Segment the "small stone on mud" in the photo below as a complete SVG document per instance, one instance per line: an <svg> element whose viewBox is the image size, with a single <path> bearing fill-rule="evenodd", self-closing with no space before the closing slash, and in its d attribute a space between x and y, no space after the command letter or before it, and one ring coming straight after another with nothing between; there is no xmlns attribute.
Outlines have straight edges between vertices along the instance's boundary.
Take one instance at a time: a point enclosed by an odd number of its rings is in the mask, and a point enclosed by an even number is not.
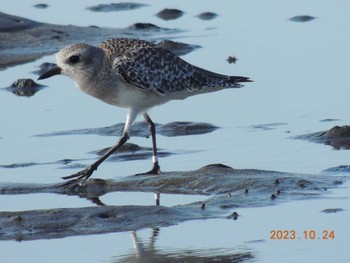
<svg viewBox="0 0 350 263"><path fill-rule="evenodd" d="M239 216L239 214L235 211L233 212L228 216L226 217L229 219L237 220Z"/></svg>
<svg viewBox="0 0 350 263"><path fill-rule="evenodd" d="M21 88L32 87L36 87L41 86L31 79L20 79L16 80L16 81L12 83L11 87Z"/></svg>
<svg viewBox="0 0 350 263"><path fill-rule="evenodd" d="M227 58L227 62L230 64L236 64L236 62L238 59L234 56L230 56Z"/></svg>
<svg viewBox="0 0 350 263"><path fill-rule="evenodd" d="M8 91L9 91L18 96L24 96L28 97L32 96L38 91L44 87L46 86L38 84L33 80L31 79L18 79L12 83L10 87L4 88Z"/></svg>
<svg viewBox="0 0 350 263"><path fill-rule="evenodd" d="M157 17L162 19L165 20L173 20L178 18L182 16L184 13L183 11L176 9L168 9L166 8L156 14Z"/></svg>
<svg viewBox="0 0 350 263"><path fill-rule="evenodd" d="M310 181L306 180L299 180L297 184L299 187L304 188L309 185L312 184Z"/></svg>

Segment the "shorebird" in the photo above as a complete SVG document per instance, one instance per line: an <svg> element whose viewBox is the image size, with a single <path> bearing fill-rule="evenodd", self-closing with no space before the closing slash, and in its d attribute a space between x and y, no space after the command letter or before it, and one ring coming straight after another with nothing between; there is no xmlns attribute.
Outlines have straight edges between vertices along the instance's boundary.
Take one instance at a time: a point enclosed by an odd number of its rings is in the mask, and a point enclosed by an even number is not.
<svg viewBox="0 0 350 263"><path fill-rule="evenodd" d="M61 74L70 77L82 91L109 104L129 109L122 135L116 144L112 147L99 159L84 169L62 179L88 179L104 160L129 140L129 130L138 115L142 114L148 125L152 139L153 153L152 159L153 165L152 169L147 173L154 174L161 173L157 155L156 134L155 126L147 112L152 107L163 104L171 100L181 100L194 95L212 92L228 88L240 88L242 82L251 82L250 78L239 76L229 76L215 73L190 64L167 50L155 44L142 40L123 38L117 38L103 41L98 47L83 43L69 45L57 53L56 58L57 62L56 66L40 76L39 80Z"/></svg>

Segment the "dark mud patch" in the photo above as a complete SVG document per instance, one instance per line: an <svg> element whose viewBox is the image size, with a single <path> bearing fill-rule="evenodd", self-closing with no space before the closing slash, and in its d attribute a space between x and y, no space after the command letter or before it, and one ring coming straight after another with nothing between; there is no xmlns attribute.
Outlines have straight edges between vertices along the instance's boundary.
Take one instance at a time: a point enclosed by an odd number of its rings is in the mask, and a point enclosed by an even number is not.
<svg viewBox="0 0 350 263"><path fill-rule="evenodd" d="M142 23L138 22L140 23L135 23L129 26L128 29L138 31L143 31L148 32L146 31L159 32L164 30L164 29L154 24L150 23Z"/></svg>
<svg viewBox="0 0 350 263"><path fill-rule="evenodd" d="M179 136L196 135L210 133L214 131L220 127L208 123L196 122L188 122L178 121L161 125L155 122L157 134L169 137ZM114 136L122 134L124 127L125 123L120 123L115 125L106 127L81 129L65 131L52 132L43 134L35 135L37 137L47 137L54 136L69 135L94 134L102 136ZM150 134L146 122L135 122L131 128L130 133L131 136L140 137L149 137Z"/></svg>
<svg viewBox="0 0 350 263"><path fill-rule="evenodd" d="M195 122L183 122L179 121L161 125L155 122L157 134L169 137L181 136L198 135L210 133L220 128L209 123ZM121 149L110 156L107 161L125 161L151 159L152 155L152 148L148 147L144 147L131 143L126 143ZM89 135L93 134L103 136L110 136L117 137L122 133L125 123L120 123L115 125L106 127L71 130L67 131L53 132L43 134L35 135L37 137L44 137L68 135ZM86 165L79 163L82 161L92 160L95 158L83 159L66 159L53 162L29 162L23 163L1 164L0 168L10 169L23 168L33 166L58 164L62 167L59 168L82 168ZM146 122L135 122L131 128L130 133L130 137L140 137L149 138L150 136L149 130ZM176 154L186 154L196 152L192 150L171 152L158 148L158 157L167 157ZM89 152L94 154L101 155L110 148L105 148L105 149Z"/></svg>
<svg viewBox="0 0 350 263"><path fill-rule="evenodd" d="M126 143L118 150L111 155L106 161L111 162L118 162L125 161L140 160L151 159L152 155L152 147L144 147L131 143ZM86 167L86 164L81 163L81 161L91 161L96 159L94 158L84 159L65 159L52 162L28 162L20 163L4 164L0 165L0 168L9 169L27 168L28 167L48 165L58 165L60 169L81 169ZM174 154L180 154L190 153L194 151L184 152L186 151L176 152L169 152L162 149L158 147L158 157L162 158L167 157ZM89 152L90 154L94 154L100 156L111 148L103 148L105 149Z"/></svg>
<svg viewBox="0 0 350 263"><path fill-rule="evenodd" d="M14 169L19 168L23 168L39 165L41 164L34 162L25 162L23 163L16 163L4 165L0 165L0 168Z"/></svg>
<svg viewBox="0 0 350 263"><path fill-rule="evenodd" d="M30 79L19 79L14 82L8 87L3 88L3 89L12 93L16 95L17 96L31 97L32 96L36 93L42 89L46 87L46 86L38 84L34 80Z"/></svg>
<svg viewBox="0 0 350 263"><path fill-rule="evenodd" d="M118 191L134 191L177 194L208 195L208 200L170 207L156 206L106 206L75 208L67 208L10 212L0 212L0 240L26 240L59 238L76 235L84 235L133 230L144 228L156 228L180 223L187 220L214 218L232 218L233 208L237 215L235 219L241 220L236 210L242 207L251 207L264 206L299 199L304 199L321 197L329 188L333 188L349 178L320 175L309 175L250 169L236 169L220 164L213 164L191 171L164 173L158 176L140 175L128 176L117 181L97 179L75 180L54 184L43 185L33 184L0 184L0 194L5 195L40 193L47 193L69 195L74 195L90 200L99 205L99 197L108 193ZM272 201L271 194L275 194L276 198Z"/></svg>
<svg viewBox="0 0 350 263"><path fill-rule="evenodd" d="M138 9L149 5L145 4L128 2L124 2L126 3L117 3L105 4L101 4L85 8L88 10L96 12L109 12L126 11Z"/></svg>
<svg viewBox="0 0 350 263"><path fill-rule="evenodd" d="M252 131L266 131L275 129L281 126L284 126L288 124L286 123L281 122L277 122L275 123L257 124L256 124L249 126L243 128L247 128Z"/></svg>
<svg viewBox="0 0 350 263"><path fill-rule="evenodd" d="M16 16L14 16L0 12L0 69L14 65L29 62L37 59L45 55L51 54L70 44L78 42L84 42L96 45L109 38L121 37L138 38L142 38L148 40L160 40L164 39L163 32L167 34L182 32L177 29L168 29L157 27L157 31L154 28L142 26L142 32L139 30L141 26L135 26L123 29L113 28L104 28L93 26L84 27L47 24Z"/></svg>
<svg viewBox="0 0 350 263"><path fill-rule="evenodd" d="M320 212L322 212L328 214L332 214L337 213L342 211L346 211L344 209L340 208L327 208L329 209L325 209Z"/></svg>
<svg viewBox="0 0 350 263"><path fill-rule="evenodd" d="M173 53L178 56L182 56L187 54L199 48L201 48L201 46L197 45L193 45L179 42L168 40L164 40L160 42L159 41L158 45L166 49L167 49Z"/></svg>
<svg viewBox="0 0 350 263"><path fill-rule="evenodd" d="M49 5L48 4L40 3L41 4L37 4L33 5L34 8L41 9L45 9L49 7Z"/></svg>
<svg viewBox="0 0 350 263"><path fill-rule="evenodd" d="M64 166L60 168L85 168L86 166L87 165L80 164L77 162L82 161L91 160L89 159L62 159L64 160L60 160L53 162L26 162L20 163L4 164L0 165L0 168L9 169L14 169L31 167L36 166L50 165L54 164L60 165Z"/></svg>
<svg viewBox="0 0 350 263"><path fill-rule="evenodd" d="M56 67L56 64L54 63L44 62L46 63L42 63L39 67L39 69L32 72L33 73L40 76L41 75L45 73L55 67Z"/></svg>
<svg viewBox="0 0 350 263"><path fill-rule="evenodd" d="M157 13L156 16L159 18L167 21L168 20L174 20L180 18L182 15L183 17L184 12L178 9L170 9L166 8Z"/></svg>
<svg viewBox="0 0 350 263"><path fill-rule="evenodd" d="M298 15L300 16L295 16L289 19L290 21L295 22L309 22L314 20L315 19L317 18L312 16L306 15Z"/></svg>
<svg viewBox="0 0 350 263"><path fill-rule="evenodd" d="M312 133L291 137L294 139L300 139L309 141L317 143L320 143L332 146L334 148L339 150L342 149L349 150L350 148L350 127L349 125L346 125L342 126L335 126L329 130Z"/></svg>
<svg viewBox="0 0 350 263"><path fill-rule="evenodd" d="M334 122L339 121L342 119L331 118L328 118L320 120L320 122Z"/></svg>
<svg viewBox="0 0 350 263"><path fill-rule="evenodd" d="M125 161L138 160L151 159L152 155L152 148L150 147L142 147L138 145L131 143L126 143L118 150L111 155L107 160L110 161ZM172 155L172 153L164 151L163 149L159 148L157 153L159 158L166 157ZM106 148L101 150L93 152L94 153L100 156L101 156L107 152L110 148Z"/></svg>
<svg viewBox="0 0 350 263"><path fill-rule="evenodd" d="M215 19L218 15L218 14L211 12L204 12L202 13L201 13L198 15L197 16L199 19L207 21L205 20L211 20Z"/></svg>

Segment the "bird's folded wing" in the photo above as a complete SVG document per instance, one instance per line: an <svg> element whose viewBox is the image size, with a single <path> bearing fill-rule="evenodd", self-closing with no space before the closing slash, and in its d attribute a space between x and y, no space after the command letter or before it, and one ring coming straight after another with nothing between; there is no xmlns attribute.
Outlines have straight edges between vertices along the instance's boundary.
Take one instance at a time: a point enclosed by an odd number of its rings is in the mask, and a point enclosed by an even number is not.
<svg viewBox="0 0 350 263"><path fill-rule="evenodd" d="M130 54L126 53L115 58L113 65L114 70L118 77L127 83L132 85L137 88L163 96L167 94L172 94L182 92L189 92L200 89L202 88L200 79L201 77L199 73L197 73L194 67L165 49L159 48L146 50L144 53L140 52L137 54L134 53Z"/></svg>

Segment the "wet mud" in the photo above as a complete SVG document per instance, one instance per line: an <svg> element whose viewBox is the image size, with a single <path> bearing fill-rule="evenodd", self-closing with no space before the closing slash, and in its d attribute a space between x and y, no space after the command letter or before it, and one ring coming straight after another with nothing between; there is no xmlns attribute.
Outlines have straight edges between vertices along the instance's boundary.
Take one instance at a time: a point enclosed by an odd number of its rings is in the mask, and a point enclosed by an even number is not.
<svg viewBox="0 0 350 263"><path fill-rule="evenodd" d="M5 195L40 193L48 193L81 197L89 200L98 206L75 208L66 208L8 212L0 212L0 240L27 240L60 238L68 236L97 234L102 233L136 230L144 228L155 228L177 224L189 220L213 218L223 218L239 220L239 214L236 210L243 207L254 207L271 205L292 200L314 198L320 197L330 189L339 185L349 178L345 176L309 175L250 169L236 169L220 164L212 164L193 171L187 171L165 172L160 175L134 175L125 177L118 180L105 180L93 178L86 180L74 180L52 184L43 185L37 184L0 184L0 194ZM160 206L137 206L133 205L119 206L112 206L102 203L99 198L104 195L115 191L165 193L169 194L202 195L208 196L208 200L170 207ZM275 198L271 199L273 193Z"/></svg>
<svg viewBox="0 0 350 263"><path fill-rule="evenodd" d="M174 34L182 31L175 29L168 29L159 27L155 25L144 23L137 23L126 28L105 28L94 26L82 27L70 25L58 25L43 23L20 17L7 14L0 12L0 69L15 65L33 61L45 55L48 55L56 52L69 44L80 42L87 42L95 45L109 38L122 37L139 38L156 41L164 40L165 36L161 33Z"/></svg>
<svg viewBox="0 0 350 263"><path fill-rule="evenodd" d="M336 149L340 150L341 149L349 150L350 148L350 126L348 125L345 125L341 126L335 126L328 130L324 131L295 136L294 139L300 139L309 141L317 143L320 143L331 146Z"/></svg>

